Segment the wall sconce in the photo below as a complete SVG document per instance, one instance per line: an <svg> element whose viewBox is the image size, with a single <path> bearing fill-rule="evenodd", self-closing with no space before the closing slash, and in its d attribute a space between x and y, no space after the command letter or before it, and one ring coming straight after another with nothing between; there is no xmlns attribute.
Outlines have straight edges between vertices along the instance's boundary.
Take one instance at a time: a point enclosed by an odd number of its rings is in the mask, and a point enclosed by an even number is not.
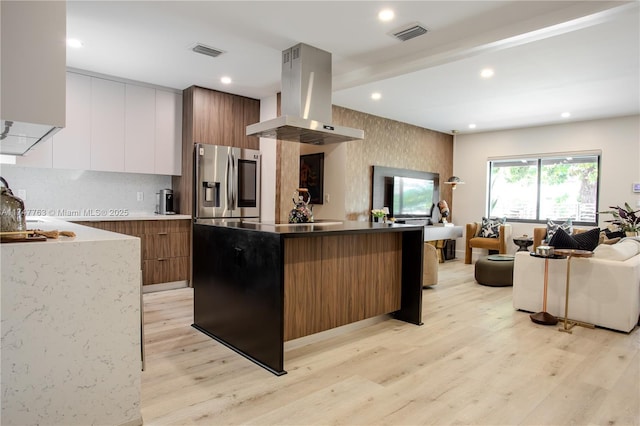
<svg viewBox="0 0 640 426"><path fill-rule="evenodd" d="M462 181L461 180L460 178L456 176L452 176L445 182L443 183L447 184L452 185L452 190L455 190L457 184L462 184L466 183Z"/></svg>

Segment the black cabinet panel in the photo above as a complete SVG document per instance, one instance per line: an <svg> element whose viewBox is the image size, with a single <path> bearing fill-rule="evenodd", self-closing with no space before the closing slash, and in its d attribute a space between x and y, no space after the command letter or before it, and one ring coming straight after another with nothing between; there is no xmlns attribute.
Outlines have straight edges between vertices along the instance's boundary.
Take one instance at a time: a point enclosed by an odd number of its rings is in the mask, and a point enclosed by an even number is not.
<svg viewBox="0 0 640 426"><path fill-rule="evenodd" d="M276 374L284 374L283 363L283 313L282 246L278 235L195 224L193 235L194 327L251 359Z"/></svg>

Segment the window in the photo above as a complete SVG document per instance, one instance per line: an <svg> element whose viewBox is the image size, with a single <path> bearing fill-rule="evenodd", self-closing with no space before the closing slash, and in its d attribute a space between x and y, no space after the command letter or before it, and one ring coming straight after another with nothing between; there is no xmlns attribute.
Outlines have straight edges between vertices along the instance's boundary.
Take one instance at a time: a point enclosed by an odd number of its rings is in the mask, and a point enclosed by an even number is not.
<svg viewBox="0 0 640 426"><path fill-rule="evenodd" d="M534 158L489 160L489 215L493 217L506 217L511 220L520 221L544 221L548 219L557 220L571 218L577 224L589 225L596 224L599 180L599 155L572 155Z"/></svg>

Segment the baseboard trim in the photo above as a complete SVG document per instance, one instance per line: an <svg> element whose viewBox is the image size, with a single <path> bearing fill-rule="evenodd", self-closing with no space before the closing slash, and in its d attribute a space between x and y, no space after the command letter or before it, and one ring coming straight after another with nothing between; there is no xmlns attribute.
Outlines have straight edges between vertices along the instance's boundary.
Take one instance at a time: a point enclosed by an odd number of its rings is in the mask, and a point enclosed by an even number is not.
<svg viewBox="0 0 640 426"><path fill-rule="evenodd" d="M144 285L142 289L143 293L149 293L168 290L176 289L181 288L188 287L188 281L172 281L174 282L169 282L156 284Z"/></svg>

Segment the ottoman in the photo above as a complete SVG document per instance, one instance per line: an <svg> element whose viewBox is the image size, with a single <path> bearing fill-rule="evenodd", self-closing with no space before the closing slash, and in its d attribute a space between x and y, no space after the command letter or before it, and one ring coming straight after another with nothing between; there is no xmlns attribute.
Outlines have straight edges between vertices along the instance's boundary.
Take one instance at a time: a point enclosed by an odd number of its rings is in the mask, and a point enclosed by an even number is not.
<svg viewBox="0 0 640 426"><path fill-rule="evenodd" d="M479 258L475 264L475 279L479 284L496 287L509 286L513 286L513 276L514 256L510 255L490 255Z"/></svg>

